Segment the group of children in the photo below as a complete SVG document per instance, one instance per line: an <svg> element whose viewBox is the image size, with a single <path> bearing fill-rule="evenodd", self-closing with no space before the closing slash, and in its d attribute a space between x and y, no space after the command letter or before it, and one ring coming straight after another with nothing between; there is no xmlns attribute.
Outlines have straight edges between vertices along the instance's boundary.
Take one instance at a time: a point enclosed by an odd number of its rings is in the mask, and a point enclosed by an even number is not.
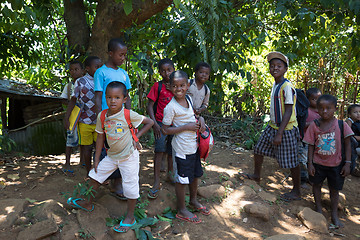
<svg viewBox="0 0 360 240"><path fill-rule="evenodd" d="M279 52L272 52L267 55L270 72L275 81L271 93L270 116L270 122L263 132L254 148L254 174L239 173L244 177L259 182L264 156L276 158L281 168L290 168L293 186L290 192L281 195L281 199L286 201L301 200L301 177L307 178L312 186L315 203L317 212L322 213L321 196L321 190L324 180L327 179L331 202L331 217L333 224L337 227L342 227L343 223L339 220L338 213L339 190L343 187L345 177L349 175L352 162L352 151L351 138L355 135L356 140L360 141L360 106L355 104L350 106L348 110L349 117L344 125L342 120L338 120L334 115L337 109L337 98L327 94L322 95L321 91L316 88L311 88L306 91L306 96L309 102L308 113L304 129L304 136L301 140L296 116L297 92L293 85L284 77L289 65L288 57ZM302 163L308 174L301 174L301 163ZM360 148L356 149L360 154Z"/></svg>
<svg viewBox="0 0 360 240"><path fill-rule="evenodd" d="M129 77L125 70L119 67L124 63L127 51L126 45L120 39L111 39L108 45L108 61L100 67L101 61L96 57L88 57L85 62L86 76L81 75L82 64L78 62L70 63L70 74L74 81L74 91L70 96L71 86L66 86L69 103L64 122L64 126L68 129L70 113L76 102L80 103L82 110L78 127L81 161L85 164L92 186L95 190L119 168L121 177L118 194L128 201L127 217L113 229L118 232L125 232L136 223L134 216L136 200L139 196L139 151L142 147L137 140L152 127L155 136L154 175L154 182L148 193L148 198L157 198L160 188L160 173L162 160L167 158L168 168L168 180L174 183L177 200L177 219L200 224L201 219L185 207L185 186L189 185L190 199L190 207L204 215L209 215L211 211L197 200L197 190L198 178L203 175L198 149L197 133L205 130L205 123L201 113L208 107L210 91L205 82L209 79L211 68L207 63L200 62L195 68L195 80L189 80L187 74L181 70L175 71L174 63L168 57L159 61L158 68L162 80L153 85L148 95L147 118L130 110L131 102L128 92L131 88ZM321 93L317 88L310 88L305 92L310 104L302 141L301 142L296 114L297 93L291 82L284 77L289 65L288 57L279 52L272 52L267 55L270 73L275 81L271 92L270 121L254 148L254 174L241 173L243 177L259 182L264 156L275 157L281 168L290 168L294 188L280 197L284 200L289 201L301 199L301 177L309 178L312 186L317 211L321 213L321 189L323 182L327 179L330 192L332 211L331 215L333 223L337 226L342 226L337 213L339 193L343 186L345 177L350 174L351 152L350 138L355 134L356 140L360 142L360 105L353 105L348 108L349 117L344 125L334 117L337 106L337 99L333 96ZM68 205L88 211L94 210L93 199L69 198ZM67 147L67 158L64 171L71 171L68 153L68 147L74 146L75 139L74 132L68 132ZM96 146L93 168L91 168L91 152L94 141ZM307 169L307 174L301 173L301 169ZM133 131L142 124L140 131ZM104 144L108 149L104 155Z"/></svg>
<svg viewBox="0 0 360 240"><path fill-rule="evenodd" d="M66 163L63 169L64 173L74 173L70 166L70 159L71 147L76 146L77 140L74 136L79 135L80 155L81 162L85 164L90 180L90 186L95 190L119 170L119 174L113 178L120 179L120 186L115 186L115 193L127 202L127 215L118 225L113 228L116 232L125 232L136 223L134 216L136 201L139 197L139 151L141 147L138 139L152 127L155 135L154 183L148 194L148 198L156 198L160 189L160 174L161 162L163 158L168 158L168 177L175 185L178 212L176 218L193 223L200 223L201 219L187 209L185 205L185 186L189 185L190 195L190 207L204 215L210 215L210 210L201 204L197 199L197 186L198 179L203 174L198 150L197 133L205 130L205 121L200 115L208 106L210 91L205 84L210 74L210 66L205 63L199 63L195 68L195 80L189 80L187 74L181 70L175 71L174 63L168 57L159 61L158 67L162 80L154 84L148 96L149 102L147 109L150 118L141 115L131 110L131 102L128 92L131 87L129 76L120 66L124 63L127 52L127 46L119 39L111 39L108 44L108 60L101 66L100 58L92 56L85 60L85 76L80 62L71 62L69 71L73 81L66 86L66 97L69 101L63 124L67 130L70 124L69 119L75 104L80 105L81 112L77 129L68 132L67 141ZM71 197L66 202L73 207L91 212L94 208L92 197L88 200ZM96 143L93 167L91 163L91 154L94 143ZM137 129L142 124L141 128Z"/></svg>

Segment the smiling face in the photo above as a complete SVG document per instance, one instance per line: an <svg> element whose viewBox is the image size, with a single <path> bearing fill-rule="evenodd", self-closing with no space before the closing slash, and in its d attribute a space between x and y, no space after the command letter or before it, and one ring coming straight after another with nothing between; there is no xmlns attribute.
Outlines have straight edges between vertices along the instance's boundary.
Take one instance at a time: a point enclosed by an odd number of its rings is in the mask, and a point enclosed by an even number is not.
<svg viewBox="0 0 360 240"><path fill-rule="evenodd" d="M127 98L128 97L124 96L123 90L120 88L107 88L106 93L106 102L109 109L111 115L117 113L121 111L122 109L123 104L126 102Z"/></svg>
<svg viewBox="0 0 360 240"><path fill-rule="evenodd" d="M121 66L125 61L127 53L127 47L123 46L119 44L118 45L114 51L109 51L109 59L115 67L116 66Z"/></svg>
<svg viewBox="0 0 360 240"><path fill-rule="evenodd" d="M325 120L331 120L333 117L334 119L334 114L337 109L337 108L334 104L334 103L328 100L324 99L323 99L319 101L317 105L318 112L322 119Z"/></svg>
<svg viewBox="0 0 360 240"><path fill-rule="evenodd" d="M278 59L274 58L276 59L272 59L269 64L270 73L274 78L277 83L281 82L282 78L283 80L284 75L288 68L287 68L285 63L282 60Z"/></svg>
<svg viewBox="0 0 360 240"><path fill-rule="evenodd" d="M184 99L189 86L188 80L187 79L182 77L177 77L179 78L175 78L171 81L170 88L171 90L174 95L175 99L178 100Z"/></svg>
<svg viewBox="0 0 360 240"><path fill-rule="evenodd" d="M210 69L206 67L200 67L198 71L195 72L195 79L201 82L201 83L205 83L209 78L210 74Z"/></svg>
<svg viewBox="0 0 360 240"><path fill-rule="evenodd" d="M169 77L171 73L175 71L174 67L172 67L174 66L168 63L164 63L166 64L162 64L159 68L159 72L161 76L165 82L169 82Z"/></svg>
<svg viewBox="0 0 360 240"><path fill-rule="evenodd" d="M351 111L349 115L350 118L354 121L360 121L360 107L354 107Z"/></svg>

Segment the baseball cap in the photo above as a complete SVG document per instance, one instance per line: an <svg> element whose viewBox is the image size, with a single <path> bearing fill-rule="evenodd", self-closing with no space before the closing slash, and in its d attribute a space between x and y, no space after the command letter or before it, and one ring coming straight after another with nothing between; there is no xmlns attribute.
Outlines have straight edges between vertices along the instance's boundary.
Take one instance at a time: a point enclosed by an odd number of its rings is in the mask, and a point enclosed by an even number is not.
<svg viewBox="0 0 360 240"><path fill-rule="evenodd" d="M287 64L287 67L289 67L289 61L287 57L283 54L280 52L279 52L273 51L275 52L271 52L267 55L267 59L269 63L272 59L276 58L279 59L283 61Z"/></svg>

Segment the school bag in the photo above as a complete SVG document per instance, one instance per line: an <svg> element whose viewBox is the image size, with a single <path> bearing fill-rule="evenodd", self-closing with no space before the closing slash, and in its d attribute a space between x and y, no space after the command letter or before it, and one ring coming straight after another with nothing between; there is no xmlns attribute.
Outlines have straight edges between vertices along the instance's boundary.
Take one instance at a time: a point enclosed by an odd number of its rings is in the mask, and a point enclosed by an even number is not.
<svg viewBox="0 0 360 240"><path fill-rule="evenodd" d="M353 136L350 136L351 148L351 154L350 173L352 173L353 172L355 168L356 162L357 157L356 148L358 145L357 141L356 140ZM345 148L344 133L344 124L343 120L338 120L338 124L340 129L341 135L341 152L342 160L341 165L344 165L346 160ZM314 121L317 126L320 126L319 120L317 119L314 120Z"/></svg>
<svg viewBox="0 0 360 240"><path fill-rule="evenodd" d="M128 125L133 138L136 143L139 143L139 140L137 136L136 137L137 130L138 129L134 128L132 122L131 124L130 115L130 110L125 108L124 109L124 114L126 121ZM106 139L105 128L104 126L106 114L108 110L109 109L104 109L106 110L101 111L100 119L101 121L101 125L104 132L104 136L105 142L104 141L105 149L109 149L108 143L107 143Z"/></svg>
<svg viewBox="0 0 360 240"><path fill-rule="evenodd" d="M351 148L351 158L350 169L350 173L353 173L354 170L356 165L356 161L358 157L356 150L357 146L358 148L358 143L356 139L352 136L350 136ZM344 124L343 120L338 120L339 127L341 132L341 138L342 156L342 164L345 164L346 158L345 150L344 131Z"/></svg>
<svg viewBox="0 0 360 240"><path fill-rule="evenodd" d="M306 120L308 116L308 109L310 105L310 103L305 94L303 90L299 89L295 89L296 105L295 103L296 119L298 123L298 128L300 133L301 139L304 137L304 129L306 125ZM275 107L276 109L280 109L280 104L278 100L277 101L277 96L278 96L282 86L285 82L290 82L289 80L285 79L282 83L281 82L275 91L274 97L275 103ZM275 119L280 119L280 115L279 117L280 111L279 111L277 112L276 113ZM280 123L277 122L280 120L276 120L277 123L279 127Z"/></svg>
<svg viewBox="0 0 360 240"><path fill-rule="evenodd" d="M200 157L200 159L204 159L204 161L205 161L213 147L214 143L214 139L209 127L206 124L205 126L205 130L203 133L197 132L198 149ZM187 94L186 97L190 103L191 107L193 108L192 102L189 96Z"/></svg>

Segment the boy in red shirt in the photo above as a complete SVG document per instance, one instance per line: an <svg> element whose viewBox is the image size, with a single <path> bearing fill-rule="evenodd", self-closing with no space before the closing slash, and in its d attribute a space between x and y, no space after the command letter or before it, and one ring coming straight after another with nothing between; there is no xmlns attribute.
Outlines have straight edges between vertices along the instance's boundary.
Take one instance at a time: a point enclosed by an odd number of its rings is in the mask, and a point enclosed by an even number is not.
<svg viewBox="0 0 360 240"><path fill-rule="evenodd" d="M169 77L171 73L175 71L174 67L174 63L170 59L166 58L159 61L158 66L159 72L162 78L162 81L156 82L152 87L147 97L148 97L149 101L147 107L147 111L150 117L154 122L153 128L155 139L155 146L154 153L155 151L154 162L154 183L152 189L149 190L148 197L153 199L157 198L160 187L160 176L161 162L164 156L167 152L168 156L168 172L170 179L171 173L173 170L171 140L172 136L167 136L162 134L161 129L163 117L163 113L164 109L173 97L173 93L169 89Z"/></svg>
<svg viewBox="0 0 360 240"><path fill-rule="evenodd" d="M343 226L338 217L338 212L339 190L342 190L345 177L350 174L351 154L351 149L350 136L354 135L351 129L347 124L343 124L344 147L345 149L346 161L342 157L342 147L341 130L339 126L339 123L334 114L337 109L337 100L334 96L325 94L319 97L317 101L317 107L320 118L313 121L308 128L305 134L303 141L308 144L308 167L309 179L313 184L313 193L317 212L322 213L321 196L321 190L324 180L327 179L330 194L331 206L331 218L334 225L341 228Z"/></svg>

